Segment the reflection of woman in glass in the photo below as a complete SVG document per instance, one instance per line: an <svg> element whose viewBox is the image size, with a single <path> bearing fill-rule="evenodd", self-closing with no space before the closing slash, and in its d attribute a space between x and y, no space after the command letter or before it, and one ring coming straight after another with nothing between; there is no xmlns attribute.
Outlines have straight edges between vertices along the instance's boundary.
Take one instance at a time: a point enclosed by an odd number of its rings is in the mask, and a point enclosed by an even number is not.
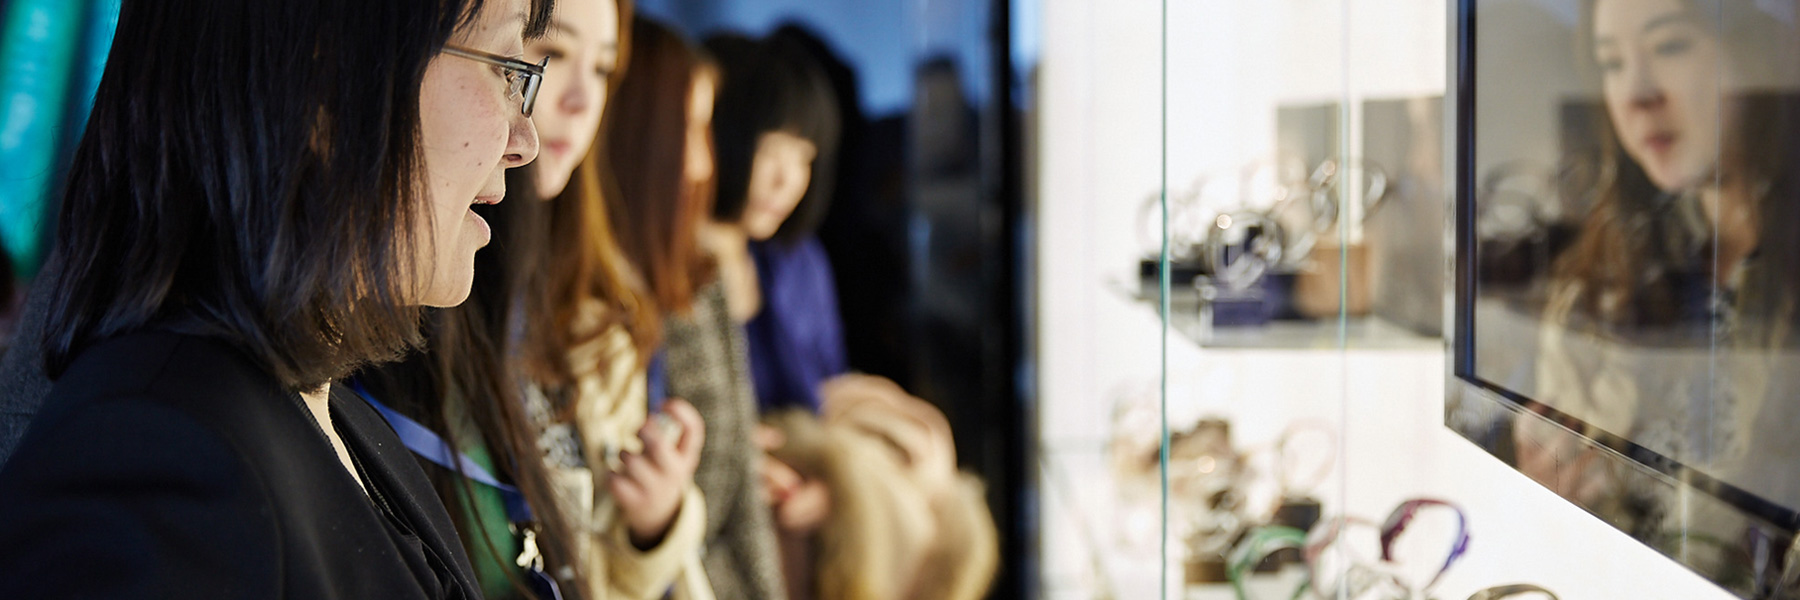
<svg viewBox="0 0 1800 600"><path fill-rule="evenodd" d="M1613 433L1685 464L1710 468L1744 456L1748 440L1743 433L1770 392L1768 352L1789 343L1799 291L1800 241L1776 228L1800 222L1790 174L1794 104L1771 92L1792 86L1796 56L1791 28L1743 0L1594 0L1587 11L1591 46L1606 109L1600 187L1575 243L1557 259L1552 276L1538 375L1541 400L1593 427L1584 433ZM1595 501L1611 486L1606 476L1571 467L1563 448L1523 421L1517 437L1521 469L1582 501Z"/></svg>

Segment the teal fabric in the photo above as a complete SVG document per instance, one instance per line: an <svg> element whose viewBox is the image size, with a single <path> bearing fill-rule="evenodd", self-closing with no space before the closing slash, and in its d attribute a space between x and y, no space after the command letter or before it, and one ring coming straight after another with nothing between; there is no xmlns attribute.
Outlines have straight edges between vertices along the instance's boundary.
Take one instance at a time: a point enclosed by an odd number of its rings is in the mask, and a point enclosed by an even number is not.
<svg viewBox="0 0 1800 600"><path fill-rule="evenodd" d="M0 23L0 71L8 75L0 81L0 165L5 165L5 175L0 177L0 238L17 274L26 279L35 274L43 258L52 198L58 187L58 179L86 121L118 19L120 0L11 0Z"/></svg>
<svg viewBox="0 0 1800 600"><path fill-rule="evenodd" d="M469 557L483 592L488 600L500 600L519 597L513 581L528 581L526 571L514 563L522 549L522 539L512 531L503 497L497 489L468 480L463 481L469 494L461 515L456 516L463 531L474 532L475 548L470 548ZM465 410L450 410L452 426L461 452L484 469L494 473L496 466L491 453L483 442L479 427ZM483 539L493 544L493 551L483 548Z"/></svg>

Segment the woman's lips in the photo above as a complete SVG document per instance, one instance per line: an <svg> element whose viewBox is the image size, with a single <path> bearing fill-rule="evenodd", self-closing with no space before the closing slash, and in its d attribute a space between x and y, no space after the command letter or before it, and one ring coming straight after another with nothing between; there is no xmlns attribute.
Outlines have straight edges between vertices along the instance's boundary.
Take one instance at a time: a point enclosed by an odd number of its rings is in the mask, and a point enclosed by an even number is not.
<svg viewBox="0 0 1800 600"><path fill-rule="evenodd" d="M482 241L480 246L485 247L491 240L492 234L491 227L482 216L476 213L472 206L468 211L467 218L473 219L478 230L481 234Z"/></svg>
<svg viewBox="0 0 1800 600"><path fill-rule="evenodd" d="M1672 133L1663 132L1649 135L1644 138L1644 145L1651 153L1662 156L1668 155L1679 137Z"/></svg>
<svg viewBox="0 0 1800 600"><path fill-rule="evenodd" d="M566 155L570 149L570 144L565 141L550 141L541 144L542 149L550 153L559 157Z"/></svg>
<svg viewBox="0 0 1800 600"><path fill-rule="evenodd" d="M475 210L475 206L499 204L504 198L504 192L494 192L478 196L468 209L466 219L473 219L482 238L481 247L485 247L491 240L492 234L491 227L484 218Z"/></svg>

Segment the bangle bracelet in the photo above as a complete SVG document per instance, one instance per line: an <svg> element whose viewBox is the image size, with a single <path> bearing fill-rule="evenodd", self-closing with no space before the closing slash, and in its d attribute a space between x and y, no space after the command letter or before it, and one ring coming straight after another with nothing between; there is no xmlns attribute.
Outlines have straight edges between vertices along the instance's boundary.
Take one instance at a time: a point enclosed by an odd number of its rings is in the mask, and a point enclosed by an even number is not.
<svg viewBox="0 0 1800 600"><path fill-rule="evenodd" d="M1457 519L1457 531L1449 553L1435 575L1420 589L1421 593L1429 592L1441 578L1460 558L1466 552L1470 539L1466 515L1462 509L1446 501L1428 498L1419 498L1403 502L1388 516L1381 529L1381 557L1384 562L1393 562L1393 546L1420 510L1429 507L1440 507L1448 509L1454 513Z"/></svg>
<svg viewBox="0 0 1800 600"><path fill-rule="evenodd" d="M1531 584L1510 584L1492 587L1479 591L1470 596L1469 600L1500 600L1524 594L1535 593L1542 594L1550 600L1560 600L1553 592L1539 586Z"/></svg>
<svg viewBox="0 0 1800 600"><path fill-rule="evenodd" d="M1357 556L1343 538L1347 529L1369 530L1369 535L1378 536L1380 527L1371 522L1354 516L1339 516L1327 519L1314 527L1307 537L1302 553L1308 569L1308 585L1314 597L1323 600L1337 600L1340 591L1347 592L1347 598L1366 598L1364 594L1380 585L1398 586L1391 573L1384 571L1378 563L1378 556ZM1327 562L1333 555L1342 557L1336 562ZM1370 546L1376 545L1375 540L1370 540Z"/></svg>
<svg viewBox="0 0 1800 600"><path fill-rule="evenodd" d="M1324 482L1336 465L1338 454L1338 440L1334 429L1330 423L1319 420L1301 420L1290 424L1281 435L1276 446L1278 482L1283 497L1293 494L1307 494ZM1293 473L1289 470L1297 453L1293 449L1293 441L1309 430L1318 434L1324 441L1325 451L1308 477L1301 484L1292 478Z"/></svg>
<svg viewBox="0 0 1800 600"><path fill-rule="evenodd" d="M1238 600L1249 600L1243 580L1247 574L1257 564L1278 550L1289 548L1300 549L1306 544L1307 534L1296 528L1285 526L1264 526L1256 529L1230 552L1227 565L1227 575ZM1302 596L1308 587L1303 581L1291 594L1290 600L1296 600Z"/></svg>

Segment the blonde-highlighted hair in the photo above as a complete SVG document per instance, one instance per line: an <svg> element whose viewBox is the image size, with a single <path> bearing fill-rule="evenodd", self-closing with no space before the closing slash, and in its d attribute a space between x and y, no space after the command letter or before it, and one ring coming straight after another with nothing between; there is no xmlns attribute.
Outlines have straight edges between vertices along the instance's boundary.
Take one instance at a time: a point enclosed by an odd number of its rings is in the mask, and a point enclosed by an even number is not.
<svg viewBox="0 0 1800 600"><path fill-rule="evenodd" d="M787 411L768 416L767 422L783 432L786 443L772 455L827 488L831 506L828 517L812 536L815 549L813 590L815 597L836 600L973 600L981 598L990 585L998 565L998 535L985 499L985 486L973 474L957 473L953 484L943 489L924 486L905 472L905 459L889 444L854 427L823 423L805 412Z"/></svg>

